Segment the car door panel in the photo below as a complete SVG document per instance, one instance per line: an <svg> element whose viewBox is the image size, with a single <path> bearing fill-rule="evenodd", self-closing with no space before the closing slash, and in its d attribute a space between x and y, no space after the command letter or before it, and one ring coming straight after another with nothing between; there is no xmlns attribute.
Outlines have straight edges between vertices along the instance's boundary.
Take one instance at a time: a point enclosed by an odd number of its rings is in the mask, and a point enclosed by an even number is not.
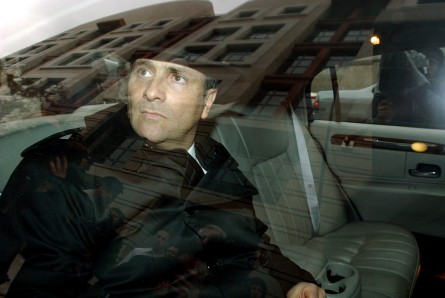
<svg viewBox="0 0 445 298"><path fill-rule="evenodd" d="M445 124L442 119L445 112L443 93L437 93L439 86L428 79L428 57L421 51L404 49L352 61L341 66L329 67L313 78L310 91L315 97L316 107L313 111L313 119L308 127L324 152L327 162L353 203L361 217L365 220L390 222L404 226L413 232L445 238L445 138Z"/></svg>
<svg viewBox="0 0 445 298"><path fill-rule="evenodd" d="M328 164L339 178L346 192L364 220L381 221L390 222L404 226L414 232L435 236L445 237L445 229L437 229L441 226L445 228L445 176L442 172L445 168L445 157L441 140L445 140L445 131L420 128L330 121L322 120L316 120L311 123L310 128L312 134L324 150ZM416 142L426 146L426 152L415 152L411 147Z"/></svg>

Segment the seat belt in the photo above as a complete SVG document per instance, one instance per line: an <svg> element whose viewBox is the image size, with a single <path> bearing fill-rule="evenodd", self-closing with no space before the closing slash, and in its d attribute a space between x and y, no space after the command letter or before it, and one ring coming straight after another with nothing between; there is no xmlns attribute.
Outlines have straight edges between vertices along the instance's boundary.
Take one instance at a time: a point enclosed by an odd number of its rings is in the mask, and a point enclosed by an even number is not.
<svg viewBox="0 0 445 298"><path fill-rule="evenodd" d="M320 228L320 216L319 203L317 195L311 166L309 156L305 139L303 131L301 125L295 112L291 106L292 119L296 140L300 163L303 179L306 197L307 202L312 224L315 234L318 235Z"/></svg>

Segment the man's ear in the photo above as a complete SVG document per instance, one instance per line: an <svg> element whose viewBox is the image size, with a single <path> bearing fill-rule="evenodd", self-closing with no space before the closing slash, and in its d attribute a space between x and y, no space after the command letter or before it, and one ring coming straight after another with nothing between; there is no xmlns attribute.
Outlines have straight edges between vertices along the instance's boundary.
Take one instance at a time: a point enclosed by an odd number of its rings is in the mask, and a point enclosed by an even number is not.
<svg viewBox="0 0 445 298"><path fill-rule="evenodd" d="M217 89L210 89L206 91L205 100L205 104L201 117L201 119L206 119L208 116L215 99L217 94Z"/></svg>

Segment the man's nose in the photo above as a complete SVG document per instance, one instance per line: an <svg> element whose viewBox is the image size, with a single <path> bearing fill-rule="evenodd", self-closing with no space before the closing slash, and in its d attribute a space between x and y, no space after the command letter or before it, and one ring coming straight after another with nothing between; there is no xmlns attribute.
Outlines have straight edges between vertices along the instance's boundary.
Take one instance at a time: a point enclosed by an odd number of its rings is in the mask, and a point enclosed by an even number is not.
<svg viewBox="0 0 445 298"><path fill-rule="evenodd" d="M152 101L157 101L155 100L164 101L165 99L165 83L163 80L155 78L156 79L151 80L146 84L143 96L145 100Z"/></svg>

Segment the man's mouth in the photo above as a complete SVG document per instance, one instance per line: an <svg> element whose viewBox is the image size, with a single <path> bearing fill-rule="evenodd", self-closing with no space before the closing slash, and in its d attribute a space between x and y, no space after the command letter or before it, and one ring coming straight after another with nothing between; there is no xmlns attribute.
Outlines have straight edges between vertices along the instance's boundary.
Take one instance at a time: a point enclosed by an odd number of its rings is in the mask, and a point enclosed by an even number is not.
<svg viewBox="0 0 445 298"><path fill-rule="evenodd" d="M159 112L150 110L142 110L141 113L144 117L149 118L156 119L165 118L167 117L163 114Z"/></svg>

